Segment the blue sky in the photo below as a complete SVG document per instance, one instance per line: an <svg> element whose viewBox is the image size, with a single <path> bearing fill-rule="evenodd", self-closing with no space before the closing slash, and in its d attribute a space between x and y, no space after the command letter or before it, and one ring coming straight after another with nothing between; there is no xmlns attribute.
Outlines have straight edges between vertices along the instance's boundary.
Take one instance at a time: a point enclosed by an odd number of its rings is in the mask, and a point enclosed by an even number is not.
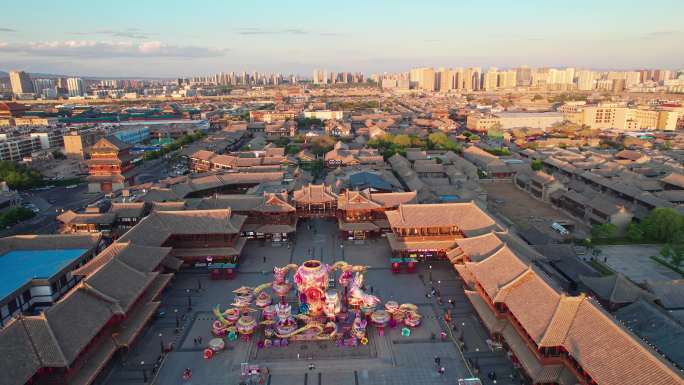
<svg viewBox="0 0 684 385"><path fill-rule="evenodd" d="M207 1L141 0L93 1L62 0L58 1L6 1L0 19L0 69L25 69L30 71L99 76L180 76L209 74L221 71L274 71L309 75L314 68L365 72L402 71L414 66L495 66L503 68L525 64L533 66L569 66L608 69L647 67L684 68L684 0L621 1L605 0L563 2L557 1L481 1L383 0L309 1L281 0Z"/></svg>

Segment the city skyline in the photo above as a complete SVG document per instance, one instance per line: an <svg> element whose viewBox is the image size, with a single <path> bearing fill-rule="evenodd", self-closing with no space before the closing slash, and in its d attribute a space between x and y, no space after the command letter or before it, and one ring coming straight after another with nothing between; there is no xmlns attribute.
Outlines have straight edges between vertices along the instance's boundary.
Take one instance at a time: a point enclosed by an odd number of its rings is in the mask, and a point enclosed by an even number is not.
<svg viewBox="0 0 684 385"><path fill-rule="evenodd" d="M27 5L17 4L5 10L6 16L0 26L0 69L99 77L163 77L190 76L230 71L250 71L291 73L308 76L316 68L365 73L398 72L421 66L446 67L469 66L510 68L525 64L534 67L569 67L597 69L680 68L684 62L684 52L678 50L684 35L676 17L684 8L684 3L664 0L651 3L648 8L635 4L632 8L623 2L607 1L599 3L545 4L529 1L512 5L501 2L486 5L452 4L430 1L417 4L402 2L345 3L345 8L321 6L313 2L303 1L285 8L268 1L235 5L208 1L181 7L153 1L135 5L135 13L127 6L71 1L61 5L43 4L42 12L34 13Z"/></svg>

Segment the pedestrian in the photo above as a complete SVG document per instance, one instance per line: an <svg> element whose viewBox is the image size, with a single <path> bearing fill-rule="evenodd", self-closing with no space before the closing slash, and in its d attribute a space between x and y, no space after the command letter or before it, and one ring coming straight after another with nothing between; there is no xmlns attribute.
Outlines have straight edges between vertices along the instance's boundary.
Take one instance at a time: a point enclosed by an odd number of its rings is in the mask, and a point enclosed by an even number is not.
<svg viewBox="0 0 684 385"><path fill-rule="evenodd" d="M267 259L265 255L263 257L263 263L265 264Z"/></svg>
<svg viewBox="0 0 684 385"><path fill-rule="evenodd" d="M434 361L438 368L440 366L441 362L441 358L439 356L435 356Z"/></svg>
<svg viewBox="0 0 684 385"><path fill-rule="evenodd" d="M438 372L440 375L444 375L445 371L445 368L442 366L441 366L438 371Z"/></svg>
<svg viewBox="0 0 684 385"><path fill-rule="evenodd" d="M310 370L314 370L315 369L315 365L312 363L311 362L308 366L309 371Z"/></svg>
<svg viewBox="0 0 684 385"><path fill-rule="evenodd" d="M373 286L370 286L370 293L373 294L374 290Z"/></svg>
<svg viewBox="0 0 684 385"><path fill-rule="evenodd" d="M202 338L203 339L201 335L199 338L198 336L198 342L201 346L202 342Z"/></svg>

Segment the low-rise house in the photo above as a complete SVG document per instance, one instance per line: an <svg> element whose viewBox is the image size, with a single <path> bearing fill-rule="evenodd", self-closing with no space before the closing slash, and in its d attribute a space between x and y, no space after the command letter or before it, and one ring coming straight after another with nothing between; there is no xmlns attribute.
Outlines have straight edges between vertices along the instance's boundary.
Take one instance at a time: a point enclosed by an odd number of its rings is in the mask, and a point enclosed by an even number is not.
<svg viewBox="0 0 684 385"><path fill-rule="evenodd" d="M543 172L540 171L536 172L517 172L513 179L516 186L530 193L535 198L545 201L549 201L551 194L562 189L563 185L552 176Z"/></svg>
<svg viewBox="0 0 684 385"><path fill-rule="evenodd" d="M57 220L62 223L63 226L62 231L66 233L92 233L99 232L106 236L110 236L115 228L115 225L117 217L116 213L77 213L71 210L69 210L57 216Z"/></svg>

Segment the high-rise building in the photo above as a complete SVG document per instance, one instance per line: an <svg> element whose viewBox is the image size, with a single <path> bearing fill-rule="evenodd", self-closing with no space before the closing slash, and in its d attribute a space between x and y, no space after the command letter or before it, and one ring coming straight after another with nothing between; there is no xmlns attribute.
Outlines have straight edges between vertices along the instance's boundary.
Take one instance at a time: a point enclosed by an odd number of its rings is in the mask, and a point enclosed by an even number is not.
<svg viewBox="0 0 684 385"><path fill-rule="evenodd" d="M83 96L85 92L85 89L83 81L81 78L72 77L67 79L67 88L69 96L72 97Z"/></svg>
<svg viewBox="0 0 684 385"><path fill-rule="evenodd" d="M580 70L577 74L577 86L579 90L585 91L589 91L595 89L596 77L596 72L589 70Z"/></svg>
<svg viewBox="0 0 684 385"><path fill-rule="evenodd" d="M427 91L434 91L436 87L436 80L435 69L427 67L423 67L421 68L414 68L410 70L409 76L411 88L421 89Z"/></svg>
<svg viewBox="0 0 684 385"><path fill-rule="evenodd" d="M12 92L15 94L19 94L34 93L35 91L31 78L29 74L23 71L10 71L9 75L11 84Z"/></svg>
<svg viewBox="0 0 684 385"><path fill-rule="evenodd" d="M463 81L464 73L463 68L457 67L459 68L457 68L453 70L454 80L453 78L454 84L454 89L458 90L463 89Z"/></svg>
<svg viewBox="0 0 684 385"><path fill-rule="evenodd" d="M464 70L463 83L463 88L467 91L472 91L479 90L481 86L481 69L478 67L469 67Z"/></svg>
<svg viewBox="0 0 684 385"><path fill-rule="evenodd" d="M498 84L499 88L506 89L511 89L517 86L517 70L508 70L506 71L500 71L498 74Z"/></svg>
<svg viewBox="0 0 684 385"><path fill-rule="evenodd" d="M34 92L38 95L39 95L43 94L45 90L54 90L55 88L55 83L53 79L35 79L33 80L33 84Z"/></svg>
<svg viewBox="0 0 684 385"><path fill-rule="evenodd" d="M532 81L532 69L526 66L522 66L515 69L516 73L516 78L518 87L519 86L530 86Z"/></svg>
<svg viewBox="0 0 684 385"><path fill-rule="evenodd" d="M487 91L495 91L498 87L498 71L496 67L492 67L483 75L483 89Z"/></svg>
<svg viewBox="0 0 684 385"><path fill-rule="evenodd" d="M442 68L439 72L439 92L447 92L451 90L455 89L456 85L455 80L455 72L451 69L446 69Z"/></svg>

